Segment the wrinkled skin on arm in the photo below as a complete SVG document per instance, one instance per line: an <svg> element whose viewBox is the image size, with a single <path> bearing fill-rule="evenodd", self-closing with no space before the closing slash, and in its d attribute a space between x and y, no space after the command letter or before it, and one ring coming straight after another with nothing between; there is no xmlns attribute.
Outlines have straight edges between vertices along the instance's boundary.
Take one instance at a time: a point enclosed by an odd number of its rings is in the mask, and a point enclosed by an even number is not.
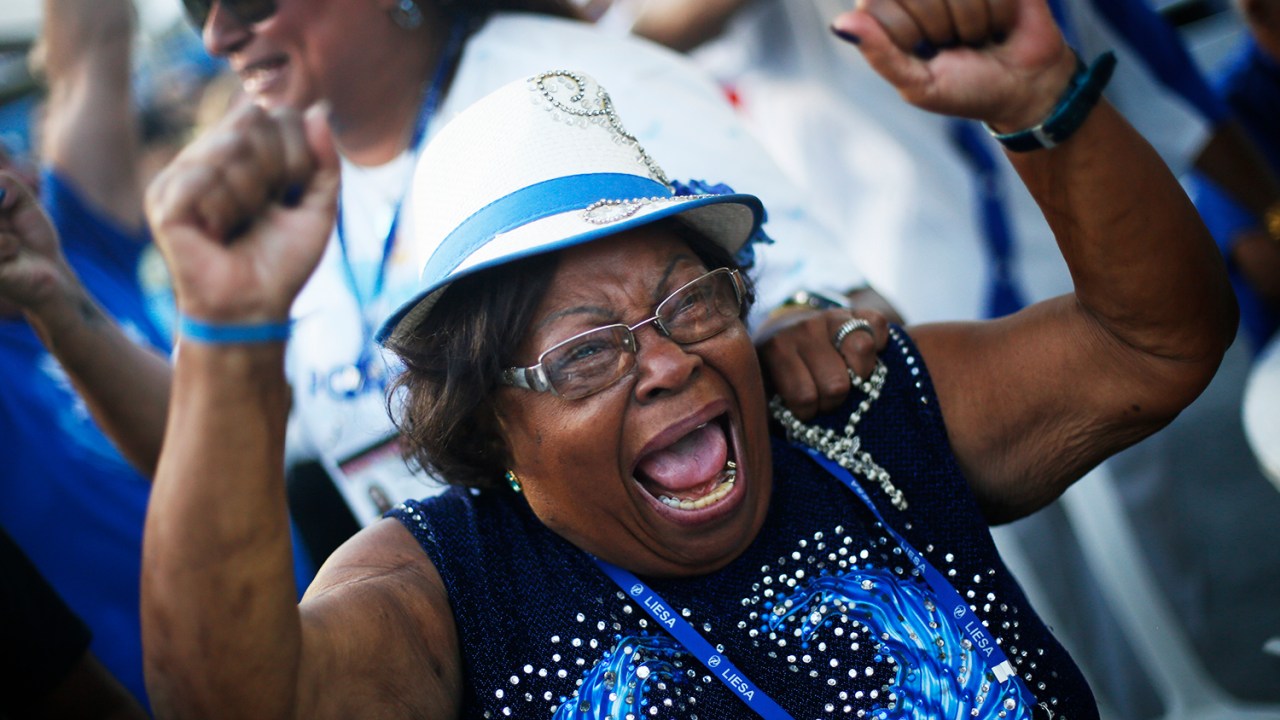
<svg viewBox="0 0 1280 720"><path fill-rule="evenodd" d="M360 532L327 561L300 604L296 602L283 474L283 447L289 394L283 373L284 342L213 345L183 341L175 365L171 409L146 524L142 603L147 686L158 715L178 717L455 717L461 680L457 641L441 580L410 534L394 521L383 521ZM146 203L155 236L170 266L180 311L194 318L219 323L280 322L324 250L336 207L339 166L323 115L313 112L305 121L289 109L271 113L252 107L239 111L184 151L150 188Z"/></svg>
<svg viewBox="0 0 1280 720"><path fill-rule="evenodd" d="M1179 185L1153 151L1104 100L1070 139L1051 150L1007 154L1048 219L1075 281L1075 293L1038 304L999 321L924 326L911 329L933 377L954 450L984 510L992 521L1011 520L1043 506L1099 461L1165 425L1206 386L1234 335L1238 315L1220 256ZM1077 63L1041 0L867 0L834 21L838 31L856 38L866 60L912 104L928 110L983 120L1002 133L1034 126L1050 114ZM943 50L926 58L912 54L923 42Z"/></svg>

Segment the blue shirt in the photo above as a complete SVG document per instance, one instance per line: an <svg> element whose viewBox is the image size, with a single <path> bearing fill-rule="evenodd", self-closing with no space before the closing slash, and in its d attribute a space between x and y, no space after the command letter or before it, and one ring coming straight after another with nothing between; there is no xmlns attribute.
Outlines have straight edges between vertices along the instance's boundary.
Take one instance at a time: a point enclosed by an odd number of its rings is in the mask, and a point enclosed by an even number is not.
<svg viewBox="0 0 1280 720"><path fill-rule="evenodd" d="M98 428L65 373L22 318L0 319L0 435L5 441L5 461L0 468L0 525L10 534L76 614L91 628L94 654L143 704L146 700L142 669L139 604L142 534L150 483L128 464ZM169 352L164 333L154 324L137 281L137 263L149 243L145 229L127 230L89 206L73 187L51 171L44 172L42 201L61 237L67 259L89 292L136 343ZM298 580L303 588L314 574L298 552L295 563Z"/></svg>

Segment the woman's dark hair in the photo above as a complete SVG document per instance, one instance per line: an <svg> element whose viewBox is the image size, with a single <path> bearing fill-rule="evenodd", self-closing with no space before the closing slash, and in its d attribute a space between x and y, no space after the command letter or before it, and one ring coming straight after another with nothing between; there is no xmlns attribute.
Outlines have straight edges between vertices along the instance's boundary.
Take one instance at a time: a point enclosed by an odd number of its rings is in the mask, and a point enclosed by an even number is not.
<svg viewBox="0 0 1280 720"><path fill-rule="evenodd" d="M388 347L402 359L406 369L392 383L388 403L400 432L406 457L452 485L488 488L500 486L511 456L500 431L494 400L502 370L515 364L514 356L546 292L559 260L559 253L548 253L478 272L453 283L414 332L389 342ZM664 219L658 226L670 230L687 243L708 269L738 266L731 254L681 221ZM754 296L749 280L741 316L745 317Z"/></svg>

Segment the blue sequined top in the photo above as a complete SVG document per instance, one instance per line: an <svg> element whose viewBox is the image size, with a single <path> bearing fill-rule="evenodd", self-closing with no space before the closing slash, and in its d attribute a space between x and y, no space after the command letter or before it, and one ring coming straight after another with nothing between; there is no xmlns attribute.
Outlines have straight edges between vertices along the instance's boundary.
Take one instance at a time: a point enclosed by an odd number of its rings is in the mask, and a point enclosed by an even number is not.
<svg viewBox="0 0 1280 720"><path fill-rule="evenodd" d="M877 484L862 481L886 521L945 575L990 629L1014 664L1022 682L997 684L980 650L938 606L897 545L853 493L779 436L773 439L774 488L766 523L745 553L720 571L694 578L651 580L651 587L794 718L1045 718L1079 720L1099 717L1095 701L1080 672L1037 615L998 555L987 527L952 454L926 369L907 336L896 329L882 359L889 369L885 388L859 424L863 443L908 498L907 510L894 510ZM587 555L543 526L515 492L455 490L423 502L409 502L390 511L413 533L440 573L449 594L463 654L465 684L463 718L749 719L751 711L597 568ZM840 429L852 406L823 420Z"/></svg>

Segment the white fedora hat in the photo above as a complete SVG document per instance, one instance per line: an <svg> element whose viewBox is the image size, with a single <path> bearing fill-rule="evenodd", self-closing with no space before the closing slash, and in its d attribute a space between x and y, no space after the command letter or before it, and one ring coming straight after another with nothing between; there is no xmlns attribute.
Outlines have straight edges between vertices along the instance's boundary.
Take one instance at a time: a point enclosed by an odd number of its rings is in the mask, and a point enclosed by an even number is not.
<svg viewBox="0 0 1280 720"><path fill-rule="evenodd" d="M622 125L606 92L590 76L557 70L504 86L465 110L440 131L419 158L410 195L414 217L410 241L433 250L420 272L421 290L383 323L376 336L380 343L404 334L419 326L446 288L455 280L480 270L538 254L578 245L676 215L699 232L734 254L758 229L764 213L758 198L743 194L678 196L661 169Z"/></svg>

